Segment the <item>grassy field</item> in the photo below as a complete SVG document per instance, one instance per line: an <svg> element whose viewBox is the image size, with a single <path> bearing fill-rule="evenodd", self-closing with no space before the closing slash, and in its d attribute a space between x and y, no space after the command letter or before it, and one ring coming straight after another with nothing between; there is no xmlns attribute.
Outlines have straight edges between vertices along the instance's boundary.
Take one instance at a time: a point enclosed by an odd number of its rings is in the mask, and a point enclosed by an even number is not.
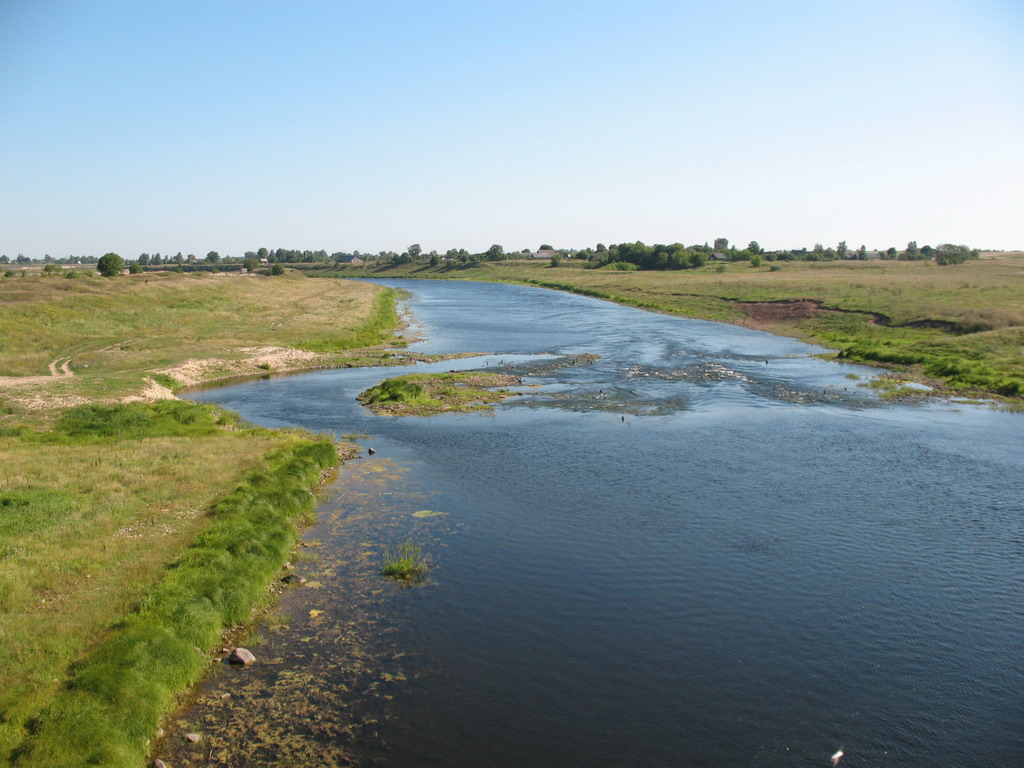
<svg viewBox="0 0 1024 768"><path fill-rule="evenodd" d="M1019 397L1024 393L1024 254L996 254L955 266L940 267L928 262L871 261L807 262L778 262L753 269L746 261L682 272L589 270L571 260L554 269L545 262L488 262L463 266L448 265L342 269L328 274L424 277L519 282L574 291L640 307L699 318L742 324L819 343L847 358L891 366L958 391Z"/></svg>
<svg viewBox="0 0 1024 768"><path fill-rule="evenodd" d="M43 411L56 398L65 405L88 399L142 395L149 385L146 379L173 386L242 375L257 375L278 370L364 363L366 356L351 351L379 344L396 325L392 298L373 286L345 283L312 282L297 274L276 278L235 274L177 274L164 271L115 279L39 277L0 279L0 395ZM32 391L11 392L11 377L31 377Z"/></svg>
<svg viewBox="0 0 1024 768"><path fill-rule="evenodd" d="M252 428L217 408L169 399L169 389L200 380L294 368L381 362L383 341L396 326L392 294L368 284L289 277L197 277L169 274L98 279L27 276L0 281L0 564L0 766L140 765L160 716L209 663L209 652L224 626L244 621L289 553L296 534L295 520L313 509L311 488L337 459L334 446L303 433Z"/></svg>

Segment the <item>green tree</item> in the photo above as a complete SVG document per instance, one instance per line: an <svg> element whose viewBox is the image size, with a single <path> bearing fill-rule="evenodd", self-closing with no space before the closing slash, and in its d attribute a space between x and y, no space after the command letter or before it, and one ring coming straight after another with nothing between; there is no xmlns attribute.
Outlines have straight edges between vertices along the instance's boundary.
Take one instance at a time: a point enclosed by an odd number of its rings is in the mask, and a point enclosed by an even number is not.
<svg viewBox="0 0 1024 768"><path fill-rule="evenodd" d="M556 253L551 256L550 265L552 267L557 267L561 266L563 260L561 254Z"/></svg>
<svg viewBox="0 0 1024 768"><path fill-rule="evenodd" d="M504 258L504 250L502 246L498 244L494 244L487 250L486 255L489 260L500 260Z"/></svg>
<svg viewBox="0 0 1024 768"><path fill-rule="evenodd" d="M259 265L259 259L254 255L252 256L247 256L243 261L243 267L249 272L253 272L257 269Z"/></svg>
<svg viewBox="0 0 1024 768"><path fill-rule="evenodd" d="M758 254L753 254L750 259L750 263L751 267L761 267L763 262L762 257Z"/></svg>
<svg viewBox="0 0 1024 768"><path fill-rule="evenodd" d="M749 243L747 249L751 253L755 255L759 255L763 253L763 249L759 245L758 241L754 240Z"/></svg>
<svg viewBox="0 0 1024 768"><path fill-rule="evenodd" d="M440 258L437 253L433 253L430 258L430 266L438 266L440 263Z"/></svg>
<svg viewBox="0 0 1024 768"><path fill-rule="evenodd" d="M97 269L101 275L109 277L118 275L124 268L124 261L117 253L107 253L97 261Z"/></svg>
<svg viewBox="0 0 1024 768"><path fill-rule="evenodd" d="M419 243L415 243L407 247L407 251L410 257L414 260L418 259L422 252L422 249Z"/></svg>
<svg viewBox="0 0 1024 768"><path fill-rule="evenodd" d="M715 239L714 243L714 247L715 251L722 251L727 250L729 246L729 242L727 238L720 237Z"/></svg>
<svg viewBox="0 0 1024 768"><path fill-rule="evenodd" d="M220 257L219 253L215 251L211 251L207 254L206 259L210 264L215 264L219 261Z"/></svg>
<svg viewBox="0 0 1024 768"><path fill-rule="evenodd" d="M549 244L541 244L538 250L555 250L552 248L554 247Z"/></svg>
<svg viewBox="0 0 1024 768"><path fill-rule="evenodd" d="M270 270L270 274L275 276L284 275L284 268L281 263L275 263Z"/></svg>
<svg viewBox="0 0 1024 768"><path fill-rule="evenodd" d="M145 266L149 264L150 258L148 253L142 253L138 258L137 263L142 266Z"/></svg>
<svg viewBox="0 0 1024 768"><path fill-rule="evenodd" d="M128 266L128 270L130 274L138 274L143 272L142 268L139 264L135 263L130 263Z"/></svg>
<svg viewBox="0 0 1024 768"><path fill-rule="evenodd" d="M836 252L839 258L845 258L848 252L848 246L846 240L839 242Z"/></svg>

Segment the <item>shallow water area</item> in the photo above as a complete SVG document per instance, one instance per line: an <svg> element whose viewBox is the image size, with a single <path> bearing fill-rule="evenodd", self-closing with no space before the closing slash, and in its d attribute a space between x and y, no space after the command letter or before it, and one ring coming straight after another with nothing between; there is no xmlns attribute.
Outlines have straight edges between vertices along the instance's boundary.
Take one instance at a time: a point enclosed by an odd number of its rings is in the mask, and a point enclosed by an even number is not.
<svg viewBox="0 0 1024 768"><path fill-rule="evenodd" d="M863 386L878 370L818 359L819 348L743 328L663 316L573 295L516 286L418 281L383 281L410 290L409 310L425 333L418 353L486 352L487 356L416 366L418 370L482 369L514 372L531 385L491 413L399 418L372 415L354 400L359 391L413 368L330 371L246 383L193 395L225 404L258 423L370 436L359 441L379 453L345 466L306 538L318 560L295 564L311 584L286 591L280 610L293 616L287 626L264 628L257 667L217 672L181 719L208 734L200 745L183 747L174 764L287 765L309 761L381 766L822 765L842 745L845 765L951 766L1011 762L1024 746L1024 504L1024 417L970 406L885 403ZM434 566L425 585L406 589L377 575L382 550L408 539L424 546Z"/></svg>

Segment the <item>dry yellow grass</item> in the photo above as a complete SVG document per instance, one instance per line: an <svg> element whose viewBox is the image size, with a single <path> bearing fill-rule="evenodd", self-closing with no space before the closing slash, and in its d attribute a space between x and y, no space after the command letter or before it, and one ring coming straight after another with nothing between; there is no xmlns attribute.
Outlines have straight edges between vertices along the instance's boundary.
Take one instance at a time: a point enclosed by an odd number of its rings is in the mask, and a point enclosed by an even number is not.
<svg viewBox="0 0 1024 768"><path fill-rule="evenodd" d="M362 326L375 316L379 287L355 281L316 281L297 276L274 278L252 275L200 275L154 273L110 279L90 277L71 279L35 276L0 281L0 396L32 408L46 408L49 397L66 406L78 402L73 398L110 399L140 394L151 385L145 378L200 360L201 375L186 382L306 367L328 366L346 360L342 349L360 345Z"/></svg>

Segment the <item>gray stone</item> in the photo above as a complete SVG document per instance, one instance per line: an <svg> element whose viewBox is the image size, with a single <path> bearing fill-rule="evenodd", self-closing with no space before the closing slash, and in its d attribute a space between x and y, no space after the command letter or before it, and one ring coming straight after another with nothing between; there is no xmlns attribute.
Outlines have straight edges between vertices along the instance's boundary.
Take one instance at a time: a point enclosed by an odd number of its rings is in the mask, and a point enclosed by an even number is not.
<svg viewBox="0 0 1024 768"><path fill-rule="evenodd" d="M193 743L198 743L201 739L201 735L197 733L185 733L185 738L188 742Z"/></svg>
<svg viewBox="0 0 1024 768"><path fill-rule="evenodd" d="M242 666L250 665L256 661L255 656L248 650L237 646L231 653L227 660L230 664Z"/></svg>
<svg viewBox="0 0 1024 768"><path fill-rule="evenodd" d="M288 584L305 584L307 580L304 578L296 574L288 574L281 579L281 582Z"/></svg>

